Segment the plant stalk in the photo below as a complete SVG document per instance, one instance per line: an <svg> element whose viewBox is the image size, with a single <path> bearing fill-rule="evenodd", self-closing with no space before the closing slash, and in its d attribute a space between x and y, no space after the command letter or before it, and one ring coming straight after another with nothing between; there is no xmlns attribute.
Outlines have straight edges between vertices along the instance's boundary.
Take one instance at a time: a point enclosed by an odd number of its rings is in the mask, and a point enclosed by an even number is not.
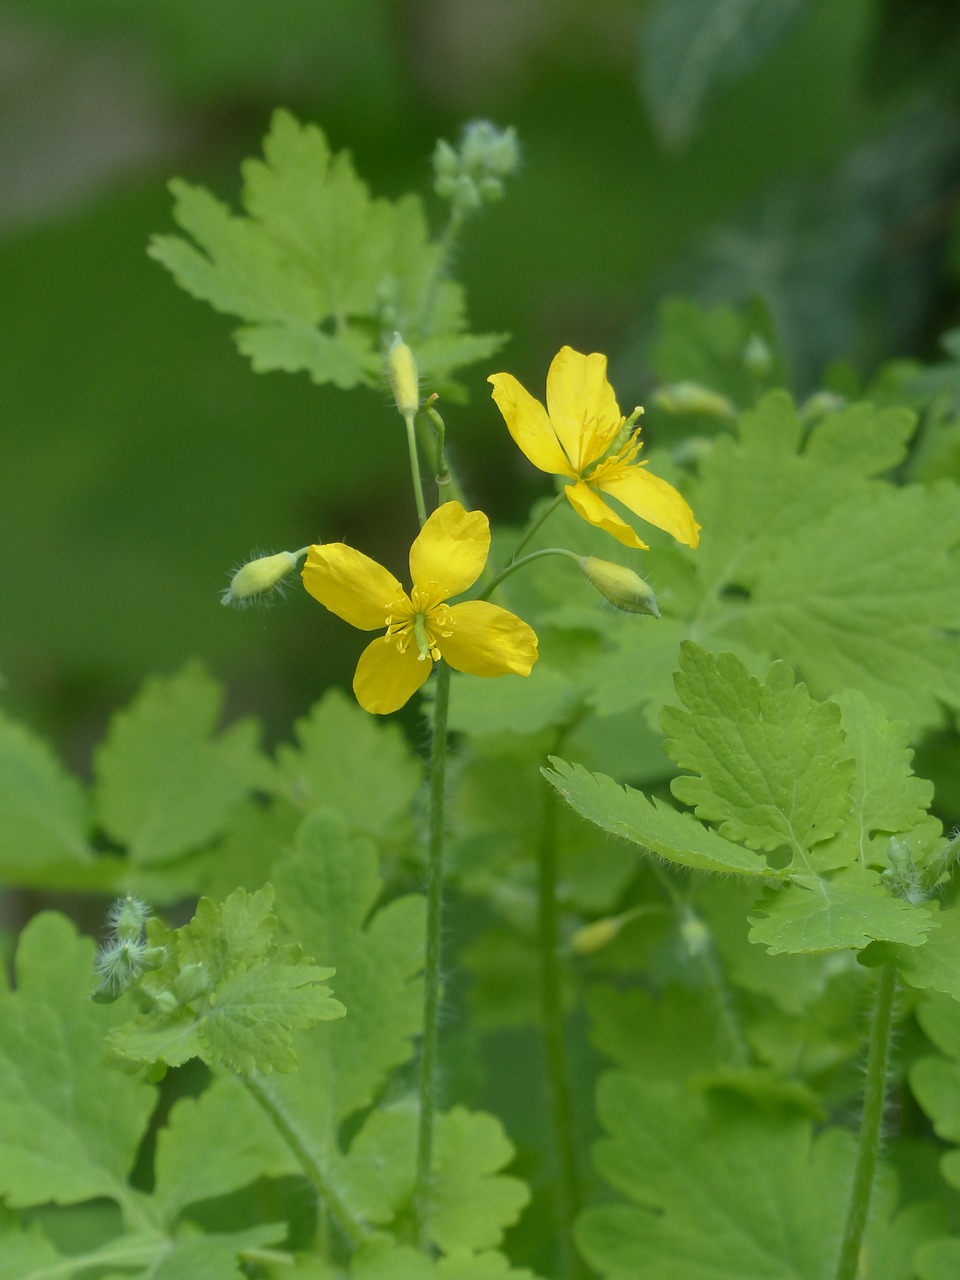
<svg viewBox="0 0 960 1280"><path fill-rule="evenodd" d="M255 1074L237 1076L266 1115L292 1152L344 1236L355 1246L372 1234L366 1224L355 1216L332 1187L323 1170L265 1084L262 1077Z"/></svg>
<svg viewBox="0 0 960 1280"><path fill-rule="evenodd" d="M422 529L427 517L426 508L420 469L419 456L415 425L415 414L407 414L403 416L405 423L412 482L419 523Z"/></svg>
<svg viewBox="0 0 960 1280"><path fill-rule="evenodd" d="M835 1275L837 1280L856 1280L861 1273L860 1260L879 1150L886 1090L888 1062L896 982L896 972L892 964L886 964L880 969L870 1039L860 1134L846 1221Z"/></svg>
<svg viewBox="0 0 960 1280"><path fill-rule="evenodd" d="M430 772L429 826L426 877L427 911L424 976L423 1028L421 1045L416 1173L413 1207L416 1237L422 1249L429 1247L428 1227L432 1172L433 1138L437 1088L437 1061L438 1022L441 974L441 944L447 731L450 682L450 668L442 660L437 665Z"/></svg>
<svg viewBox="0 0 960 1280"><path fill-rule="evenodd" d="M538 935L541 1019L547 1065L553 1132L557 1163L557 1184L554 1206L561 1275L572 1280L582 1273L572 1236L572 1226L582 1203L574 1133L572 1103L564 1025L559 957L556 850L558 806L545 786L537 848L538 888Z"/></svg>

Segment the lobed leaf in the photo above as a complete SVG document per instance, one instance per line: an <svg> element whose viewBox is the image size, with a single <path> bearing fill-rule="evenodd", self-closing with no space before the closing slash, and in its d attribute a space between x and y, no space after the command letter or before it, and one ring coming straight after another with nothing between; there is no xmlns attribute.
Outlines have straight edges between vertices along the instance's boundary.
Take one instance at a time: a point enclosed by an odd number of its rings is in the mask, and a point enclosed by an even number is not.
<svg viewBox="0 0 960 1280"><path fill-rule="evenodd" d="M692 817L657 799L650 800L638 791L618 784L604 775L592 773L580 766L550 756L551 768L542 770L544 776L577 812L603 829L679 865L697 870L757 876L777 876L762 857L718 835Z"/></svg>

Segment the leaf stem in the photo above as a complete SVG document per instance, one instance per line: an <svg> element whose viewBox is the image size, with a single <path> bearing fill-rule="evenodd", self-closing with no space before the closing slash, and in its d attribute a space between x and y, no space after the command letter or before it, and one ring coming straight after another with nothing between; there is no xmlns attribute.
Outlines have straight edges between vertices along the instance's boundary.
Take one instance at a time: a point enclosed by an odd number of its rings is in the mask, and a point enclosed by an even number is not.
<svg viewBox="0 0 960 1280"><path fill-rule="evenodd" d="M422 529L427 517L420 467L415 425L415 413L404 414L412 482L419 523Z"/></svg>
<svg viewBox="0 0 960 1280"><path fill-rule="evenodd" d="M296 1158L301 1168L313 1185L345 1237L355 1246L371 1235L370 1229L361 1219L357 1218L332 1187L324 1171L276 1099L271 1093L261 1075L236 1075L267 1116Z"/></svg>
<svg viewBox="0 0 960 1280"><path fill-rule="evenodd" d="M537 843L538 935L541 1022L546 1056L554 1141L557 1161L557 1186L554 1204L556 1231L560 1254L560 1275L573 1279L584 1274L572 1239L573 1224L581 1206L581 1192L574 1131L568 1058L565 1038L558 937L557 888L557 817L559 809L549 788L544 785Z"/></svg>
<svg viewBox="0 0 960 1280"><path fill-rule="evenodd" d="M421 1046L416 1171L413 1207L416 1237L422 1249L428 1247L428 1226L432 1173L433 1135L437 1088L436 1071L441 965L441 941L447 733L450 681L450 669L445 662L438 662L437 667L430 766L429 823L426 875L427 911L424 977L423 1027Z"/></svg>
<svg viewBox="0 0 960 1280"><path fill-rule="evenodd" d="M860 1134L846 1221L835 1276L837 1280L856 1280L860 1273L860 1258L879 1150L886 1090L888 1061L896 983L896 969L888 963L880 969L876 992L870 1039Z"/></svg>

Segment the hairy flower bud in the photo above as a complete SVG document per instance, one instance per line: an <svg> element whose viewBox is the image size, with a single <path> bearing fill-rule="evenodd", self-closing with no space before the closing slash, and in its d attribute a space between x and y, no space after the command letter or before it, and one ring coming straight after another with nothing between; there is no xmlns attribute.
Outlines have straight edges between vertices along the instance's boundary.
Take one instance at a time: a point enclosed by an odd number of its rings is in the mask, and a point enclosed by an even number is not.
<svg viewBox="0 0 960 1280"><path fill-rule="evenodd" d="M631 613L646 614L659 618L660 614L653 590L638 574L626 567L591 556L578 558L579 566L584 575L606 600L620 610Z"/></svg>
<svg viewBox="0 0 960 1280"><path fill-rule="evenodd" d="M226 606L233 605L240 607L255 602L282 585L285 578L297 568L300 559L309 549L305 547L295 552L285 551L251 560L235 572L228 588L221 594L221 603Z"/></svg>
<svg viewBox="0 0 960 1280"><path fill-rule="evenodd" d="M419 407L419 386L418 371L414 355L411 349L403 340L399 333L395 333L387 351L386 361L388 377L398 411L403 418L415 415Z"/></svg>
<svg viewBox="0 0 960 1280"><path fill-rule="evenodd" d="M464 128L459 145L454 147L444 140L438 141L433 152L434 190L442 198L450 201L454 212L462 218L478 210L483 204L497 201L503 197L503 179L516 172L520 159L520 148L514 128L500 129L489 121L478 120L468 123Z"/></svg>

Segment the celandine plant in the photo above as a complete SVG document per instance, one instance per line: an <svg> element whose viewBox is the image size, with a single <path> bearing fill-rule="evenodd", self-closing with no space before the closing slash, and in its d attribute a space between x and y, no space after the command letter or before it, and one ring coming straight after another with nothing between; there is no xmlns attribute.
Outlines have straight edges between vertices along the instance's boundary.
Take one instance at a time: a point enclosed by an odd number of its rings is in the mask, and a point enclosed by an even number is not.
<svg viewBox="0 0 960 1280"><path fill-rule="evenodd" d="M0 718L0 870L12 886L115 895L99 950L59 912L37 914L18 939L14 983L0 997L0 1280L66 1276L400 1280L760 1280L945 1280L959 1273L960 925L952 878L960 842L941 825L955 799L945 764L957 750L944 722L960 708L960 505L950 460L960 456L960 428L943 396L960 385L954 366L888 369L856 404L824 391L798 407L779 385L783 364L766 317L667 304L655 348L649 436L674 439L671 452L641 449L639 408L623 416L601 355L563 347L549 365L543 404L506 371L492 373L491 429L507 430L531 464L559 482L519 529L492 529L448 463L446 404L462 366L491 362L503 336L471 334L448 259L463 225L502 191L519 158L515 136L480 122L434 153L435 191L450 207L446 228L434 239L418 197L376 200L318 130L279 112L260 159L244 165L244 214L233 214L203 189L173 184L183 237L159 237L150 250L191 293L243 321L236 342L257 370L305 371L316 383L391 389L410 457L409 535L397 549L409 586L354 545L324 541L256 558L233 574L223 603L252 604L295 583L368 638L348 696L331 689L271 756L246 720L218 731L221 691L197 666L147 683L95 752L91 788L71 778L35 734ZM388 718L419 694L432 731L425 763ZM912 772L914 745L946 784L935 815L932 785Z"/></svg>

